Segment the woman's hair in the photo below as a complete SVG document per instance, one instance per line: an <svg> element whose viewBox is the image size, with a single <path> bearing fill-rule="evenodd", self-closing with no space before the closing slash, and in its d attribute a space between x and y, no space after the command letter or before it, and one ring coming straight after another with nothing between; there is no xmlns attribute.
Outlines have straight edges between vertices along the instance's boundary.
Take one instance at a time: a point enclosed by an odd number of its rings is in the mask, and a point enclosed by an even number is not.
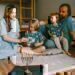
<svg viewBox="0 0 75 75"><path fill-rule="evenodd" d="M33 19L32 18L31 23L30 25L34 25L34 28L36 32L39 28L39 20L37 19Z"/></svg>
<svg viewBox="0 0 75 75"><path fill-rule="evenodd" d="M60 4L59 10L59 12L61 8L65 6L66 8L67 6L68 11L67 9L68 16L71 16L71 6L69 4L65 3L61 5Z"/></svg>
<svg viewBox="0 0 75 75"><path fill-rule="evenodd" d="M59 13L55 12L56 13L51 13L50 15L50 19L52 16L56 16L57 22L59 22Z"/></svg>
<svg viewBox="0 0 75 75"><path fill-rule="evenodd" d="M9 15L11 14L13 8L16 8L15 5L11 4L8 4L5 8L4 17L7 24L6 27L8 32L9 32L11 28L10 17Z"/></svg>
<svg viewBox="0 0 75 75"><path fill-rule="evenodd" d="M12 4L8 4L7 6L6 4L5 10L4 17L8 17L10 15L7 13L11 13L13 8L16 8L16 6Z"/></svg>

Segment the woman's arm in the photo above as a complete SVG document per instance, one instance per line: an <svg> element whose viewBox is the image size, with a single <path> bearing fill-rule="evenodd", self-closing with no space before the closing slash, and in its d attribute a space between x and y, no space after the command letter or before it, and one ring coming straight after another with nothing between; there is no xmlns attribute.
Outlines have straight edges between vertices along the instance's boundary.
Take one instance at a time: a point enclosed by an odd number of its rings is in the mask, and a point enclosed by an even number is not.
<svg viewBox="0 0 75 75"><path fill-rule="evenodd" d="M26 42L29 40L27 38L23 38L19 39L11 38L11 37L7 35L3 35L3 38L5 41L17 43Z"/></svg>
<svg viewBox="0 0 75 75"><path fill-rule="evenodd" d="M19 39L11 38L11 37L7 35L3 35L3 39L6 41L10 42L21 43L21 39Z"/></svg>
<svg viewBox="0 0 75 75"><path fill-rule="evenodd" d="M19 38L20 37L20 33L16 33L17 37Z"/></svg>

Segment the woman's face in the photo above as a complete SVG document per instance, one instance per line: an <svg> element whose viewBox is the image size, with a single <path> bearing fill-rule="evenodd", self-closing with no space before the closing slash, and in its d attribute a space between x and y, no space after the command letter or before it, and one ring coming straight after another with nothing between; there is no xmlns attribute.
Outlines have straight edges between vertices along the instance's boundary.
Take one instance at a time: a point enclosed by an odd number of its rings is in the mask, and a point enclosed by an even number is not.
<svg viewBox="0 0 75 75"><path fill-rule="evenodd" d="M10 12L9 10L10 15L9 15L11 19L17 18L16 17L16 8L13 8Z"/></svg>

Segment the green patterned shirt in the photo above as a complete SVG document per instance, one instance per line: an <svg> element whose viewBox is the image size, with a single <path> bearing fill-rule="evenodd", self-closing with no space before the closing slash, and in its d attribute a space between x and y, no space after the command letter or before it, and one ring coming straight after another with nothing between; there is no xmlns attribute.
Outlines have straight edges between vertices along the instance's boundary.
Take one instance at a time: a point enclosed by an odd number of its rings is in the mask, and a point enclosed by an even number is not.
<svg viewBox="0 0 75 75"><path fill-rule="evenodd" d="M28 42L26 43L31 44L39 43L44 41L44 39L43 35L39 32L34 32L36 33L26 33L25 36L26 37L28 38Z"/></svg>

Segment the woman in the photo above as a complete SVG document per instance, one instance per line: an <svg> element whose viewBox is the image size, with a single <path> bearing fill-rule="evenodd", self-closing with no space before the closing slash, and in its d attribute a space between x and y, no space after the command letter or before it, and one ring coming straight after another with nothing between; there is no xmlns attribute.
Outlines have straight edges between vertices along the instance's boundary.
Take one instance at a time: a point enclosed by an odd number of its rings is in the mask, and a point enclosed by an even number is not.
<svg viewBox="0 0 75 75"><path fill-rule="evenodd" d="M18 39L20 35L19 34L20 29L19 26L18 20L16 18L16 7L15 6L11 4L12 5L7 5L5 9L4 17L0 20L0 59L8 58L9 55L11 57L17 55L15 56L19 55L20 57L21 53L20 55L21 50L24 51L32 53L31 52L33 51L29 50L29 51L27 50L31 48L28 48L22 47L17 43L27 42L28 40L29 39L25 38Z"/></svg>
<svg viewBox="0 0 75 75"><path fill-rule="evenodd" d="M5 9L4 17L0 20L0 28L1 26L0 35L0 59L7 58L9 56L15 55L15 54L19 52L19 54L22 50L24 53L24 51L29 54L32 53L30 54L36 53L34 52L31 50L29 49L31 48L26 47L22 47L17 43L27 42L28 40L29 39L25 38L18 39L20 35L19 34L20 29L19 26L18 20L16 18L16 7L15 6L11 4L12 5L7 5ZM38 54L37 52L36 54Z"/></svg>

